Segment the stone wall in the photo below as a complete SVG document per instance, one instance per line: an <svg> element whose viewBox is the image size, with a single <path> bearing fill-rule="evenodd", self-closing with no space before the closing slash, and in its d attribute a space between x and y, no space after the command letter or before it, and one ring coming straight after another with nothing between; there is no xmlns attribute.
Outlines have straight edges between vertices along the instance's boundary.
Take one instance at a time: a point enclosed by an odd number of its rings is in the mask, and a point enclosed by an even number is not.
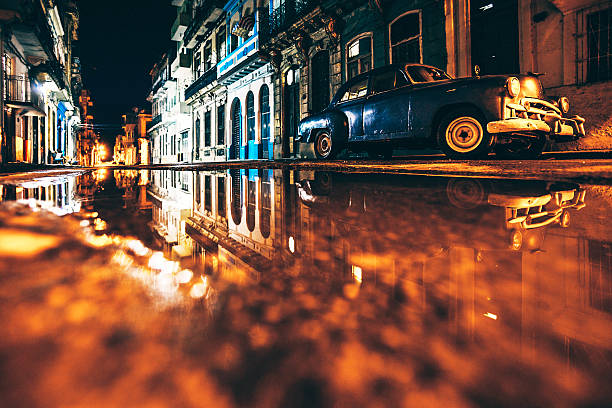
<svg viewBox="0 0 612 408"><path fill-rule="evenodd" d="M612 81L604 82L579 86L565 86L554 88L550 88L546 90L547 96L567 96L570 101L570 114L578 114L586 119L585 128L587 134L586 137L577 142L565 145L564 148L581 150L588 149L612 149L612 110L608 104L612 99Z"/></svg>

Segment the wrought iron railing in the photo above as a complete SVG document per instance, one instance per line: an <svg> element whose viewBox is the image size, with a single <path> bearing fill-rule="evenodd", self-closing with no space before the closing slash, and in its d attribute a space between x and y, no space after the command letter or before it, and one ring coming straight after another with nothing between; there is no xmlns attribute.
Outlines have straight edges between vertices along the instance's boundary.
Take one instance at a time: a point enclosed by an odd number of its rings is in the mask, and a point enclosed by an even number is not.
<svg viewBox="0 0 612 408"><path fill-rule="evenodd" d="M196 9L192 20L190 24L185 32L183 40L184 44L188 44L198 31L204 22L212 13L216 8L223 9L225 2L224 0L210 0L202 3Z"/></svg>
<svg viewBox="0 0 612 408"><path fill-rule="evenodd" d="M272 12L269 23L269 32L271 37L273 37L284 31L299 19L307 14L315 8L322 0L283 0L279 6Z"/></svg>
<svg viewBox="0 0 612 408"><path fill-rule="evenodd" d="M27 76L5 76L4 81L4 101L25 104L29 104L42 110L43 110L43 99L41 94Z"/></svg>
<svg viewBox="0 0 612 408"><path fill-rule="evenodd" d="M188 99L194 95L201 89L215 81L217 78L217 69L216 66L214 66L202 75L185 90L185 99Z"/></svg>
<svg viewBox="0 0 612 408"><path fill-rule="evenodd" d="M148 129L150 129L162 122L162 114L159 114L154 117L153 118L151 122L149 122Z"/></svg>

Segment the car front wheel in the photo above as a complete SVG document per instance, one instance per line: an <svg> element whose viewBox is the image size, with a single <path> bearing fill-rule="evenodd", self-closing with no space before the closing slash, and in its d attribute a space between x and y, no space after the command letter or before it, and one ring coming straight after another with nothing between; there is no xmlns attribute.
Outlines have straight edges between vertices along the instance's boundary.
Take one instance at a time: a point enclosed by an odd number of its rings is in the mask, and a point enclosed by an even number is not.
<svg viewBox="0 0 612 408"><path fill-rule="evenodd" d="M331 158L335 155L335 151L331 134L328 130L324 130L319 132L315 138L314 144L314 148L317 158L322 159L326 159Z"/></svg>
<svg viewBox="0 0 612 408"><path fill-rule="evenodd" d="M483 120L478 112L467 110L457 110L449 113L443 118L438 129L438 142L441 149L448 157L455 159L472 159L485 158L490 151L492 143L492 136L486 132Z"/></svg>

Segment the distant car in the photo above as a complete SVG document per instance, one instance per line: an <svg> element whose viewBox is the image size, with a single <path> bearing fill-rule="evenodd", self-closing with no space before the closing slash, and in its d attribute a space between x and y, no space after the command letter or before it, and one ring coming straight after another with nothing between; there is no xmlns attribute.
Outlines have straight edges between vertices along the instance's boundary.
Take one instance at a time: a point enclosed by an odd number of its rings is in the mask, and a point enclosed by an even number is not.
<svg viewBox="0 0 612 408"><path fill-rule="evenodd" d="M551 101L544 96L542 85L536 74L515 76L507 75L481 76L453 79L444 71L434 67L420 64L389 65L355 77L342 86L324 111L304 119L300 124L297 139L301 153L321 159L332 158L344 148L356 151L367 151L370 155L390 157L394 147L413 148L439 148L448 156L455 159L472 159L485 157L493 150L501 157L514 158L538 158L549 142L568 142L584 136L584 119L579 116L568 117L569 101L565 96Z"/></svg>

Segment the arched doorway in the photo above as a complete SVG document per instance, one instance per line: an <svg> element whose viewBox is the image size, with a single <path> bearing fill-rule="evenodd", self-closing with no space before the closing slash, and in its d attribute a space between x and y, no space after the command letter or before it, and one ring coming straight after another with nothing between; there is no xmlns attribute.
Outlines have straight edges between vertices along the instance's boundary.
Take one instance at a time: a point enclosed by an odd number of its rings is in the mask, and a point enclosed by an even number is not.
<svg viewBox="0 0 612 408"><path fill-rule="evenodd" d="M326 50L322 50L315 55L312 59L311 75L312 81L311 86L312 102L311 104L313 113L318 113L324 110L329 105L329 90L330 86L329 77L329 52Z"/></svg>
<svg viewBox="0 0 612 408"><path fill-rule="evenodd" d="M230 159L240 159L241 135L241 104L239 99L236 97L232 103L231 120L231 124L232 144L230 150Z"/></svg>
<svg viewBox="0 0 612 408"><path fill-rule="evenodd" d="M247 159L257 159L257 151L255 148L255 118L256 120L255 111L255 107L254 96L253 92L249 91L247 95L246 101L246 105L247 145L247 150L245 155Z"/></svg>
<svg viewBox="0 0 612 408"><path fill-rule="evenodd" d="M262 152L261 157L264 159L271 159L270 154L270 114L269 91L269 87L265 84L261 87L259 97L260 109L261 137L261 150Z"/></svg>
<svg viewBox="0 0 612 408"><path fill-rule="evenodd" d="M294 152L294 141L297 134L298 126L300 118L299 93L299 79L300 73L298 68L291 68L285 75L284 98L284 108L285 115L284 126L283 149L283 157L290 157Z"/></svg>

